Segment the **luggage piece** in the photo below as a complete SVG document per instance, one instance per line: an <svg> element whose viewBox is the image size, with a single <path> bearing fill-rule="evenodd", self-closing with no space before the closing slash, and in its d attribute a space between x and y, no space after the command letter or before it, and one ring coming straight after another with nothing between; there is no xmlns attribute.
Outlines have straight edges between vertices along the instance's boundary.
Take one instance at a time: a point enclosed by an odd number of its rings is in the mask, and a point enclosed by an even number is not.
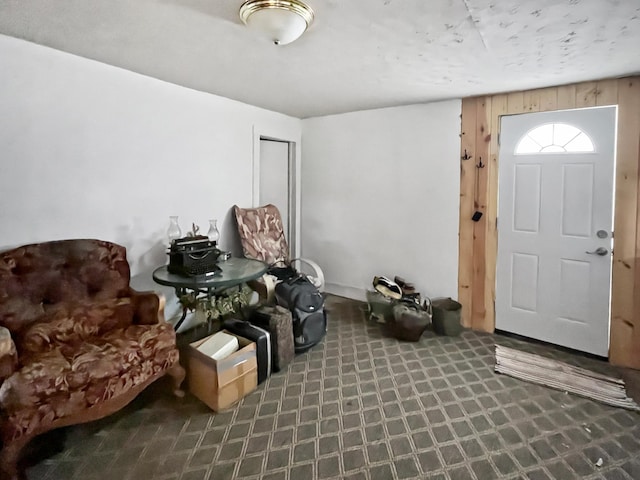
<svg viewBox="0 0 640 480"><path fill-rule="evenodd" d="M294 342L292 320L292 315L290 311L283 307L277 305L273 306L264 305L255 310L250 318L250 322L268 330L271 334L272 360L272 367L274 371L279 371L285 368L293 359L295 354L294 349Z"/></svg>
<svg viewBox="0 0 640 480"><path fill-rule="evenodd" d="M295 352L300 353L304 352L321 341L327 330L327 320L324 305L324 299L316 287L306 277L298 276L281 282L276 285L275 292L278 304L291 311L293 319L293 325Z"/></svg>
<svg viewBox="0 0 640 480"><path fill-rule="evenodd" d="M267 379L271 373L271 360L272 358L270 333L264 329L246 321L235 319L224 320L223 328L233 333L252 341L256 343L256 349L258 372L258 385Z"/></svg>

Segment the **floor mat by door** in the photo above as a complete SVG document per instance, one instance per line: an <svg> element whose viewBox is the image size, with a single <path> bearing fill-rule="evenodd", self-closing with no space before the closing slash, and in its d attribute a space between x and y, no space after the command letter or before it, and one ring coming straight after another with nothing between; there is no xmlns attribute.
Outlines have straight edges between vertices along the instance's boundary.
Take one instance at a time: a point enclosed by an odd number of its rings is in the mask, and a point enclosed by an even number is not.
<svg viewBox="0 0 640 480"><path fill-rule="evenodd" d="M534 354L495 344L495 371L509 376L589 398L606 404L636 411L640 411L640 406L632 399L627 396L623 380Z"/></svg>

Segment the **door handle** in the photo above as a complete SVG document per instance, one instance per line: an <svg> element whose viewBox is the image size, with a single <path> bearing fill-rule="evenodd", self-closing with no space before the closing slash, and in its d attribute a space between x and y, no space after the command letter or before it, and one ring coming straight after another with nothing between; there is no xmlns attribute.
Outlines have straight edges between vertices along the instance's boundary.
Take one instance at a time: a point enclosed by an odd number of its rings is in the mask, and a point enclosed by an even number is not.
<svg viewBox="0 0 640 480"><path fill-rule="evenodd" d="M601 256L604 256L608 254L608 250L606 248L602 247L598 247L596 250L592 251L586 251L587 254L593 254Z"/></svg>

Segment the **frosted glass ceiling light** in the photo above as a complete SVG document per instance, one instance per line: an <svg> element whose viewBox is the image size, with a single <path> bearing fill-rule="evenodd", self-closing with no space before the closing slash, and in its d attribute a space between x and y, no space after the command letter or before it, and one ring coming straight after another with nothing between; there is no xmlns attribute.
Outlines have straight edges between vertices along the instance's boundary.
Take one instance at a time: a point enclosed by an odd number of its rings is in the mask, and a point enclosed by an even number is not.
<svg viewBox="0 0 640 480"><path fill-rule="evenodd" d="M314 15L313 10L305 4L298 0L248 0L241 7L239 13L241 20L249 27L258 31L277 45L286 45L299 38L313 21Z"/></svg>

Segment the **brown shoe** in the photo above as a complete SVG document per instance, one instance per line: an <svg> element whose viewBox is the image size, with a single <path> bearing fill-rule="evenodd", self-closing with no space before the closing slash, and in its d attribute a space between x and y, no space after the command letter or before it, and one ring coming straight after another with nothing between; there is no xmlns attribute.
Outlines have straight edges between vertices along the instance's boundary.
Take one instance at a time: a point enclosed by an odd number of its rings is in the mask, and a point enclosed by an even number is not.
<svg viewBox="0 0 640 480"><path fill-rule="evenodd" d="M417 294L416 293L416 292L414 284L408 282L403 278L395 275L394 279L395 283L399 285L402 291L403 295L408 296Z"/></svg>

